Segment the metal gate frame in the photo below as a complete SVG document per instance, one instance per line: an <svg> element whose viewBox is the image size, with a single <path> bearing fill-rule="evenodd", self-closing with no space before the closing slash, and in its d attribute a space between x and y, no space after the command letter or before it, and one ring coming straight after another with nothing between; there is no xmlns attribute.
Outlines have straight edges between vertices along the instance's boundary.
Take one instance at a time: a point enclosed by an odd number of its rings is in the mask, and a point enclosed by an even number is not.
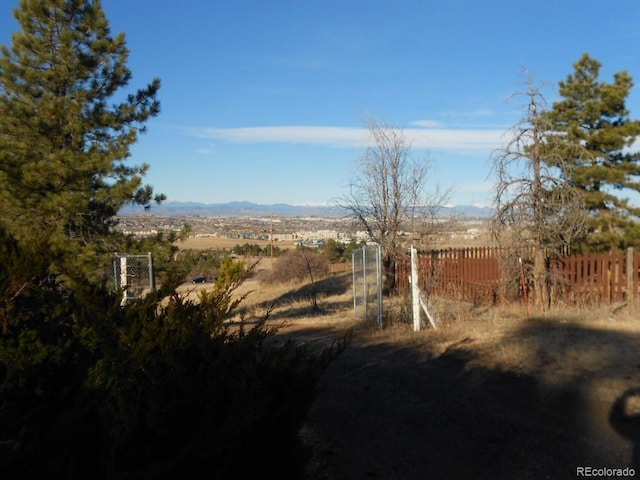
<svg viewBox="0 0 640 480"><path fill-rule="evenodd" d="M354 251L352 257L353 290L354 306L354 318L368 320L373 317L378 325L382 328L383 322L383 293L382 259L381 246L377 244L370 244ZM359 316L359 306L362 310L362 314ZM361 299L360 303L357 301Z"/></svg>
<svg viewBox="0 0 640 480"><path fill-rule="evenodd" d="M113 261L113 280L116 291L122 291L122 296L121 305L124 306L129 302L141 297L148 293L156 290L154 266L152 253L139 255L122 253L115 253Z"/></svg>

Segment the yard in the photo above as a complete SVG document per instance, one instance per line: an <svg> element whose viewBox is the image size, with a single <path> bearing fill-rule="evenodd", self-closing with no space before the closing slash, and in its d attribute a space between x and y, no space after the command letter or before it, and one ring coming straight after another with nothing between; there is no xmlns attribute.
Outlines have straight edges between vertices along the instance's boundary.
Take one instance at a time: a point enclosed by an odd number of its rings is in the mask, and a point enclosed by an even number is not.
<svg viewBox="0 0 640 480"><path fill-rule="evenodd" d="M472 311L443 325L436 331L413 332L402 324L382 331L369 330L357 336L348 349L327 370L303 434L316 453L307 478L462 479L575 478L579 467L635 468L639 472L640 424L640 326L630 318L611 318L575 313L528 321L518 312Z"/></svg>
<svg viewBox="0 0 640 480"><path fill-rule="evenodd" d="M280 329L274 341L289 338L319 349L342 337L349 328L355 335L341 356L330 365L319 386L316 399L301 435L312 453L305 480L371 478L397 479L534 478L573 478L591 468L640 468L640 321L623 309L567 310L528 318L523 308L474 307L470 304L440 301L437 306L440 319L437 330L412 331L403 300L388 301L389 322L382 331L373 324L354 322L351 307L351 291L347 275L319 282L321 314L313 314L304 298L305 285L265 286L251 279L244 288L254 290L234 321L258 319L269 309L270 323ZM603 473L631 473L627 470L608 470Z"/></svg>
<svg viewBox="0 0 640 480"><path fill-rule="evenodd" d="M314 313L308 301L309 284L271 285L250 278L238 293L251 292L230 322L249 324L268 315L268 324L278 328L274 343L291 339L317 352L351 332L354 336L346 349L326 370L301 435L311 454L304 480L373 478L390 479L501 479L576 478L581 472L604 473L598 479L640 471L640 319L625 308L606 307L556 310L545 314L533 312L529 319L523 306L486 307L440 299L435 304L439 328L413 332L407 300L397 297L385 301L386 325L382 330L374 323L353 320L351 274L345 273L315 282L321 311ZM207 286L188 286L192 293Z"/></svg>

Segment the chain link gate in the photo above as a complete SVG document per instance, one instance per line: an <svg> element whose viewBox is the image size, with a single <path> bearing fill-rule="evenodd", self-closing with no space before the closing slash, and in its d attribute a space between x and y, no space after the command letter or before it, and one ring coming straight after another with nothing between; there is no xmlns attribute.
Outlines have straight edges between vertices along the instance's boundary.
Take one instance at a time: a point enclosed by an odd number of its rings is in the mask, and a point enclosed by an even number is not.
<svg viewBox="0 0 640 480"><path fill-rule="evenodd" d="M139 255L115 253L113 261L113 280L116 291L122 291L122 298L121 305L125 305L130 301L140 298L156 289L155 278L152 253Z"/></svg>
<svg viewBox="0 0 640 480"><path fill-rule="evenodd" d="M382 270L382 257L380 245L372 244L361 248L355 251L352 255L353 285L354 309L354 317L357 319L363 319L367 320L374 319L382 328L383 316L383 308L382 285L383 281Z"/></svg>

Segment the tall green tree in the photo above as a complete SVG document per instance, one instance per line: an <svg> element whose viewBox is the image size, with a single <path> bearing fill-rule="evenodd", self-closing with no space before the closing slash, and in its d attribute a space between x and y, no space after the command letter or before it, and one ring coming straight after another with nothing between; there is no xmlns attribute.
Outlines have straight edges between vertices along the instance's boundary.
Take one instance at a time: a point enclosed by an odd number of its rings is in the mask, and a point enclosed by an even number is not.
<svg viewBox="0 0 640 480"><path fill-rule="evenodd" d="M48 244L55 258L52 263L63 270L74 270L84 262L94 261L96 254L114 250L112 230L118 210L126 203L148 204L153 201L163 201L164 195L154 195L151 187L141 182L149 167L145 164L129 165L130 148L145 129L144 122L159 113L160 105L156 97L161 82L156 78L145 87L125 96L119 91L131 81L132 73L127 67L128 53L124 34L112 35L100 0L22 0L13 13L22 29L13 35L11 46L0 47L0 202L4 209L0 222L20 242L42 242Z"/></svg>
<svg viewBox="0 0 640 480"><path fill-rule="evenodd" d="M640 227L636 221L640 213L640 208L631 204L624 196L630 192L640 192L640 153L630 149L640 134L640 121L631 119L626 102L634 83L627 71L615 73L613 83L599 81L601 63L585 53L574 65L574 71L565 81L559 82L559 92L562 99L554 103L547 115L554 131L565 137L570 144L581 146L579 156L568 152L563 159L568 180L584 194L585 207L590 214L589 223L590 234L584 246L590 250L603 251L631 246L640 247Z"/></svg>

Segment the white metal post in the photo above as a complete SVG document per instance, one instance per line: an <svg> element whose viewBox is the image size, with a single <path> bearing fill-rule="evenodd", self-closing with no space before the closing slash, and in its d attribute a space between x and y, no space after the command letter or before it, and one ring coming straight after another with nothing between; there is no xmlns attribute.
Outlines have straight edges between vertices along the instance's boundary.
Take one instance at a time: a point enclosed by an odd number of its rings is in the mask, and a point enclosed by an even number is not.
<svg viewBox="0 0 640 480"><path fill-rule="evenodd" d="M150 287L150 291L153 292L156 290L155 273L154 271L153 256L151 252L148 252L148 269L150 282L149 283Z"/></svg>
<svg viewBox="0 0 640 480"><path fill-rule="evenodd" d="M120 287L122 290L122 297L121 304L122 306L126 305L127 301L128 293L127 295L128 286L127 263L127 259L126 255L120 256Z"/></svg>
<svg viewBox="0 0 640 480"><path fill-rule="evenodd" d="M364 318L368 320L368 300L367 295L368 297L367 273L367 269L366 262L367 261L366 254L366 246L362 248L363 254L363 291L364 313Z"/></svg>
<svg viewBox="0 0 640 480"><path fill-rule="evenodd" d="M382 264L382 257L381 246L377 244L376 255L376 265L377 287L377 301L378 310L377 321L381 329L383 325L383 292L382 285L383 281Z"/></svg>
<svg viewBox="0 0 640 480"><path fill-rule="evenodd" d="M413 327L416 332L420 330L420 290L418 284L417 252L415 248L411 246L411 283L412 295L413 317Z"/></svg>
<svg viewBox="0 0 640 480"><path fill-rule="evenodd" d="M356 250L352 254L352 285L353 295L354 319L358 320L357 319L357 284L356 279L357 281L356 272Z"/></svg>

